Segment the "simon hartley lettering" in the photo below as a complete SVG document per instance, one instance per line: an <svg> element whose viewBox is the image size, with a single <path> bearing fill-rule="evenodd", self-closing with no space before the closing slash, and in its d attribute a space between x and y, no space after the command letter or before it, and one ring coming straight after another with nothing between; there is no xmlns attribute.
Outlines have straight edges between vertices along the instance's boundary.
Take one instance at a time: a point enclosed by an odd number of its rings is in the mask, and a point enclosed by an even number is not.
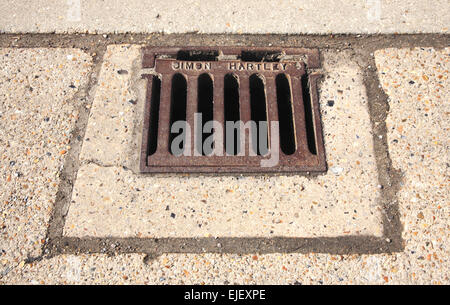
<svg viewBox="0 0 450 305"><path fill-rule="evenodd" d="M282 71L286 70L287 64L288 63L281 63L275 62L277 63L269 62L262 63L242 62L230 62L228 65L228 69L231 70L237 70L242 71L240 70L259 71L273 71L282 70Z"/></svg>
<svg viewBox="0 0 450 305"><path fill-rule="evenodd" d="M211 70L211 62L190 62L174 61L172 64L172 69L175 70Z"/></svg>
<svg viewBox="0 0 450 305"><path fill-rule="evenodd" d="M226 65L223 67L229 70L241 71L245 70L250 71L284 71L287 69L288 63L278 62L240 62L236 61L224 62L206 62L194 61L196 62L188 61L172 61L172 70L211 70L213 65Z"/></svg>

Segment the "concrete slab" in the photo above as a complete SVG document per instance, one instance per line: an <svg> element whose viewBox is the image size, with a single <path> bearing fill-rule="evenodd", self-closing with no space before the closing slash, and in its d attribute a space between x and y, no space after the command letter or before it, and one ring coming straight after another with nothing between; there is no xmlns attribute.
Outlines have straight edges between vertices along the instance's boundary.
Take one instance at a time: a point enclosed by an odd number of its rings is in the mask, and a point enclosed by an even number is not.
<svg viewBox="0 0 450 305"><path fill-rule="evenodd" d="M253 0L241 1L237 0L221 1L217 0L205 1L185 0L181 1L169 0L164 1L120 0L111 0L107 2L99 0L84 1L80 0L36 0L32 1L14 0L5 0L0 3L0 31L11 33L126 33L151 33L155 32L174 33L196 32L201 33L247 33L314 34L363 33L367 34L382 33L449 33L450 9L447 0L436 0L432 3L416 0L348 0L344 1L304 0L261 1Z"/></svg>
<svg viewBox="0 0 450 305"><path fill-rule="evenodd" d="M404 230L403 237L405 244L404 255L412 280L419 279L423 282L448 282L450 266L449 261L449 227L450 221L449 214L450 182L449 178L450 118L450 97L448 73L450 66L450 48L439 50L428 48L416 48L412 49L388 49L377 51L375 56L381 84L389 97L390 110L386 122L388 130L388 143L393 166L402 170L403 177L398 197Z"/></svg>
<svg viewBox="0 0 450 305"><path fill-rule="evenodd" d="M404 226L403 234L405 249L400 253L360 255L301 254L297 253L289 254L278 253L270 254L165 254L153 259L146 259L145 254L124 254L113 256L94 254L62 255L22 265L13 269L0 279L0 283L45 284L59 283L90 284L100 283L105 284L236 284L395 284L449 284L448 241L448 170L446 166L449 145L448 130L448 91L449 49L437 50L426 48L410 49L388 49L374 52L380 81L389 98L390 109L387 120L389 152L393 163L392 171L399 169L404 175L398 194L401 220Z"/></svg>
<svg viewBox="0 0 450 305"><path fill-rule="evenodd" d="M70 148L70 136L78 115L78 108L81 104L81 96L77 94L82 87L86 85L92 62L90 56L78 49L24 49L2 48L0 54L0 127L0 276L4 276L17 265L24 264L24 260L31 257L39 256L46 237L47 226L55 200L60 181L60 175L67 152Z"/></svg>
<svg viewBox="0 0 450 305"><path fill-rule="evenodd" d="M373 148L371 128L366 95L359 66L350 60L349 52L334 53L324 52L323 71L325 75L320 92L320 100L327 158L330 169L327 174L315 177L262 175L256 176L228 175L223 176L187 175L144 175L136 173L140 134L143 117L142 111L145 92L144 82L139 82L140 47L135 45L109 46L105 55L80 157L82 163L74 187L71 205L65 222L64 235L74 237L223 237L287 237L382 236L381 216L377 200L379 196L376 165ZM117 70L127 70L127 74L118 74ZM137 103L129 103L130 98Z"/></svg>
<svg viewBox="0 0 450 305"><path fill-rule="evenodd" d="M63 255L26 265L11 272L3 281L9 283L32 284L317 284L364 284L405 283L410 282L403 267L404 261L395 261L395 255L349 255L338 256L326 254L251 254L247 255L229 254L165 254L153 260L147 261L144 254L125 254L112 257L97 254L89 255ZM392 265L397 269L390 269Z"/></svg>

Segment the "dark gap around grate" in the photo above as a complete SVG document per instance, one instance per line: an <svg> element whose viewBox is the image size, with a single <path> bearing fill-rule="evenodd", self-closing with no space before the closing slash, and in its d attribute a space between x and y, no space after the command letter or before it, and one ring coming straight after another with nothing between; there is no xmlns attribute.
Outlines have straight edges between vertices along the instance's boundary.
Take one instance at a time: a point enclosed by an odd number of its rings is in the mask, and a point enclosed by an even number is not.
<svg viewBox="0 0 450 305"><path fill-rule="evenodd" d="M190 61L216 61L219 54L218 51L211 50L209 51L204 51L190 50L186 51L182 50L177 53L177 57L176 58L177 60Z"/></svg>
<svg viewBox="0 0 450 305"><path fill-rule="evenodd" d="M204 145L207 138L211 136L214 132L204 132L205 125L209 122L213 120L213 81L208 73L203 73L198 78L198 113L200 113L202 118L201 135L201 141L195 144L201 146L196 149L204 155L208 155L212 153L213 145ZM206 146L206 152L202 147Z"/></svg>
<svg viewBox="0 0 450 305"><path fill-rule="evenodd" d="M187 83L185 78L182 74L178 73L173 75L172 81L171 92L170 129L174 123L178 121L184 121L180 126L185 126L186 122L187 90ZM170 131L169 146L169 150L172 154L176 154L172 150L172 144L175 138L183 132L181 131L174 132ZM183 151L186 139L180 137L178 147Z"/></svg>
<svg viewBox="0 0 450 305"><path fill-rule="evenodd" d="M280 52L255 51L254 51L242 51L241 54L241 58L240 56L241 61L256 62L279 62L282 55L282 53Z"/></svg>
<svg viewBox="0 0 450 305"><path fill-rule="evenodd" d="M311 101L310 83L307 72L301 77L302 91L304 106L305 118L306 132L308 148L313 155L317 154L315 130L314 125L313 111Z"/></svg>
<svg viewBox="0 0 450 305"><path fill-rule="evenodd" d="M150 116L148 140L148 146L147 150L149 155L153 155L157 149L158 134L159 112L160 105L161 83L161 79L157 76L153 76L152 79L151 97Z"/></svg>
<svg viewBox="0 0 450 305"><path fill-rule="evenodd" d="M238 77L230 73L225 75L224 80L224 122L231 122L234 124L240 120L239 88ZM240 134L239 125L234 125L238 128L233 128L233 134L227 134L228 127L227 129L225 125L225 134L224 138L226 150L227 155L237 155L240 151Z"/></svg>
<svg viewBox="0 0 450 305"><path fill-rule="evenodd" d="M268 131L267 129L268 125L266 100L265 91L265 86L263 80L261 76L257 74L252 74L249 79L250 89L250 98L251 116L251 120L256 123L255 137L256 141L252 141L253 151L257 153L257 155L266 155L269 149L268 144ZM262 130L265 126L266 130ZM253 130L250 132L253 133Z"/></svg>
<svg viewBox="0 0 450 305"><path fill-rule="evenodd" d="M280 147L283 153L287 155L292 155L296 150L296 146L294 128L294 121L292 108L291 91L290 84L288 79L285 74L278 74L276 78L276 85L277 101L278 109L279 125Z"/></svg>

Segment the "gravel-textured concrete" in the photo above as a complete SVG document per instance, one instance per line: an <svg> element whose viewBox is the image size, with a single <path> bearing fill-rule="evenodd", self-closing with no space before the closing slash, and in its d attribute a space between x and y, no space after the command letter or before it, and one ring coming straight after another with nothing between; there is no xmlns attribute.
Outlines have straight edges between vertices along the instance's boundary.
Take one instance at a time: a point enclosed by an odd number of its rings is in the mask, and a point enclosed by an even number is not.
<svg viewBox="0 0 450 305"><path fill-rule="evenodd" d="M13 267L24 264L26 258L40 256L42 245L45 241L46 230L60 181L59 177L66 154L70 147L69 141L72 129L77 118L77 105L81 102L73 96L86 83L91 64L91 57L77 49L0 49L0 207L0 276L7 274Z"/></svg>
<svg viewBox="0 0 450 305"><path fill-rule="evenodd" d="M449 229L450 221L449 214L450 182L449 177L450 123L450 97L448 73L450 68L450 47L439 51L429 48L417 48L413 49L389 49L377 51L375 55L381 83L390 98L390 111L386 121L388 130L388 140L393 166L400 169L403 174L402 184L398 196L404 229L403 236L406 247L403 256L406 266L410 271L411 280L417 280L428 283L441 281L447 283L450 271L449 256Z"/></svg>
<svg viewBox="0 0 450 305"><path fill-rule="evenodd" d="M397 255L349 255L340 256L324 254L267 254L263 255L255 254L248 255L226 254L204 254L200 255L188 254L168 254L151 261L147 264L143 262L145 256L140 254L120 255L113 257L94 255L63 255L47 260L26 265L11 272L3 281L26 284L169 284L326 284L371 284L432 282L429 278L427 273L421 273L419 267L414 270L417 275L413 277L406 260L397 260ZM437 281L448 282L442 274L438 274L433 277Z"/></svg>
<svg viewBox="0 0 450 305"><path fill-rule="evenodd" d="M134 141L140 138L139 131L143 118L142 110L144 98L135 99L145 94L145 87L139 89L143 92L132 93L134 89L139 90L132 80L139 78L140 70L133 70L133 61L139 67L139 46L110 46L105 55L81 153L82 165L78 173L73 192L72 202L65 223L65 235L80 237L203 237L207 236L224 237L322 237L360 235L381 236L383 232L378 202L379 192L371 128L366 95L359 66L349 59L349 52L338 53L324 52L323 72L326 76L321 87L320 96L324 138L328 164L330 169L326 174L316 177L260 175L254 176L231 175L223 176L183 175L145 175L133 173L129 168L135 168L138 163L133 156L139 153L139 149L132 150ZM127 70L128 74L117 74L118 70ZM135 104L128 102L134 97Z"/></svg>
<svg viewBox="0 0 450 305"><path fill-rule="evenodd" d="M208 33L279 33L284 34L303 33L307 34L354 33L448 33L450 22L450 8L447 0L422 1L416 0L284 0L271 1L265 0L230 0L226 1L214 0L207 1L191 0L175 1L111 0L107 1L95 0L2 0L0 4L0 32L77 33L81 32L100 33L150 33L154 32L177 33L191 32Z"/></svg>
<svg viewBox="0 0 450 305"><path fill-rule="evenodd" d="M448 169L449 132L448 121L449 82L448 77L450 50L417 49L390 49L376 51L375 57L382 87L389 96L390 111L387 120L389 151L394 167L404 174L398 195L405 249L401 253L370 255L288 254L251 254L247 255L229 254L165 254L144 264L144 254L119 255L111 257L104 255L59 255L50 259L45 258L30 264L19 264L0 279L1 283L23 283L27 284L52 283L109 283L202 284L265 283L278 284L291 283L314 284L395 284L449 284L449 252L448 247L449 229L448 200L449 196Z"/></svg>

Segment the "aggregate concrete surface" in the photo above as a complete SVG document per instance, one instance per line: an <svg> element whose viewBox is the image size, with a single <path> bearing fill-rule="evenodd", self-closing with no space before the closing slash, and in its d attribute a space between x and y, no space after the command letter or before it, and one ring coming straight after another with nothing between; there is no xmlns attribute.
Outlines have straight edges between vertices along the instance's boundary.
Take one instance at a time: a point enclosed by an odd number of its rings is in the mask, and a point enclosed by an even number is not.
<svg viewBox="0 0 450 305"><path fill-rule="evenodd" d="M147 33L162 32L167 34L192 32L199 33L304 34L359 33L371 34L382 33L449 33L450 16L447 0L434 0L431 5L428 1L410 0L280 0L273 1L265 0L230 0L226 1L172 0L161 1L123 0L66 0L3 0L0 4L0 32L13 33L135 33Z"/></svg>
<svg viewBox="0 0 450 305"><path fill-rule="evenodd" d="M448 73L450 66L450 47L437 51L431 48L416 48L412 49L387 49L377 51L375 55L381 83L389 97L390 110L386 122L388 130L388 140L393 166L402 170L403 177L398 197L403 226L403 237L405 244L404 256L411 273L412 281L417 276L427 276L429 282L448 282L450 268L449 261L449 209L450 187L449 164L450 132L450 97Z"/></svg>
<svg viewBox="0 0 450 305"><path fill-rule="evenodd" d="M1 48L0 53L0 121L0 227L1 231L0 248L0 272L3 277L17 265L22 266L28 258L41 255L42 245L45 241L48 222L52 211L59 184L59 177L66 153L70 148L69 140L74 123L77 118L77 109L82 97L77 95L79 88L85 85L92 64L90 56L78 49L15 49Z"/></svg>
<svg viewBox="0 0 450 305"><path fill-rule="evenodd" d="M126 1L122 1L44 0L24 1L6 0L0 2L0 34L0 60L0 284L449 284L449 133L449 1L424 2L415 0L319 1ZM319 175L141 175L137 171L144 93L139 66L141 45L242 45L319 47L321 55L323 78L320 83L320 102L329 172Z"/></svg>
<svg viewBox="0 0 450 305"><path fill-rule="evenodd" d="M295 175L219 175L143 175L129 171L136 168L140 145L135 144L141 137L145 91L145 81L133 93L133 87L138 87L133 81L141 72L132 68L134 62L137 67L141 67L139 46L119 45L109 47L105 55L80 157L82 163L74 187L73 196L65 224L64 235L78 237L198 237L300 237L368 235L381 236L383 231L378 200L379 194L376 163L372 143L372 135L366 95L359 66L349 59L349 52L323 52L323 72L326 76L320 91L324 138L330 170L324 175L312 178ZM128 71L119 75L118 71Z"/></svg>
<svg viewBox="0 0 450 305"><path fill-rule="evenodd" d="M448 246L448 131L448 89L449 49L436 50L431 48L399 49L381 49L374 53L381 85L388 95L390 108L387 119L389 153L392 157L393 167L401 170L403 176L398 197L403 227L404 250L395 253L367 254L285 253L251 254L215 253L193 254L184 253L166 254L154 257L139 253L110 256L103 254L64 254L20 264L21 257L13 264L8 262L0 280L4 283L144 283L213 284L244 283L311 284L367 283L378 284L389 283L444 284L449 282ZM64 54L60 60L67 60L67 55L80 54L75 51L55 50L56 54ZM24 52L29 56L38 51L15 49L15 57ZM14 232L15 227L5 227L7 234ZM33 90L34 95L45 88L39 87ZM59 154L61 147L55 146L55 155ZM1 168L10 168L9 160ZM86 70L89 65L86 57ZM46 51L47 56L53 53ZM10 142L18 137L13 136Z"/></svg>

